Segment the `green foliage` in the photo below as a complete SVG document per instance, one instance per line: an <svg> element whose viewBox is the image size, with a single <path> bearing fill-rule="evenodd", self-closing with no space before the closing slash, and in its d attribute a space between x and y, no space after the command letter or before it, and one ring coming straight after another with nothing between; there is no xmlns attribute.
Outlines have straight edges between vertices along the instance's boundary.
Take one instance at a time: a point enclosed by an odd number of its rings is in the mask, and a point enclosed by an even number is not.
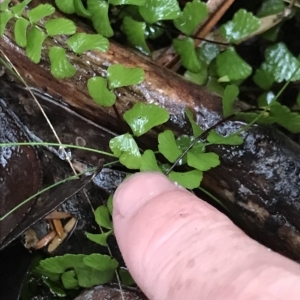
<svg viewBox="0 0 300 300"><path fill-rule="evenodd" d="M29 21L21 17L16 20L16 21L14 29L14 34L15 40L18 46L22 47L22 48L26 47L27 43L27 38L26 34L27 28L29 24Z"/></svg>
<svg viewBox="0 0 300 300"><path fill-rule="evenodd" d="M276 14L282 12L285 8L286 7L283 0L264 0L257 14L258 17L264 17L269 15Z"/></svg>
<svg viewBox="0 0 300 300"><path fill-rule="evenodd" d="M119 161L129 169L138 169L140 168L141 160L141 155L138 146L132 136L128 133L121 135L114 138L110 140L109 145L110 148L114 155L119 158Z"/></svg>
<svg viewBox="0 0 300 300"><path fill-rule="evenodd" d="M75 13L75 10L74 1L66 0L55 0L55 4L58 8L61 11L66 14L71 14Z"/></svg>
<svg viewBox="0 0 300 300"><path fill-rule="evenodd" d="M107 205L110 215L112 215L113 209L113 195L111 194L108 199L107 201Z"/></svg>
<svg viewBox="0 0 300 300"><path fill-rule="evenodd" d="M179 16L180 12L180 9L177 0L147 0L144 6L140 6L139 9L140 14L141 14L145 21L151 24L156 22L160 20L171 20L175 19Z"/></svg>
<svg viewBox="0 0 300 300"><path fill-rule="evenodd" d="M108 210L107 206L99 206L95 211L94 216L95 214L95 219L98 225L107 229L111 230L112 228L112 223L110 218L110 214Z"/></svg>
<svg viewBox="0 0 300 300"><path fill-rule="evenodd" d="M193 171L181 172L176 172L172 171L169 175L169 179L188 189L194 189L198 187L199 187L203 177L203 172L199 170L191 170Z"/></svg>
<svg viewBox="0 0 300 300"><path fill-rule="evenodd" d="M0 12L0 36L1 38L3 34L6 26L9 20L14 16L12 12L8 11L4 11L6 12Z"/></svg>
<svg viewBox="0 0 300 300"><path fill-rule="evenodd" d="M85 255L81 254L77 255L69 254L65 254L67 255L48 258L40 261L38 268L38 272L47 276L51 273L58 274L60 279L61 279L65 289L72 289L80 286L87 288L97 285L106 283L110 281L114 275L115 270L118 266L118 262L113 258L106 255L97 254Z"/></svg>
<svg viewBox="0 0 300 300"><path fill-rule="evenodd" d="M182 32L187 35L192 35L193 32L200 23L207 16L208 10L206 4L198 0L194 0L191 2L187 2L182 12L179 17L174 20L174 24L176 28Z"/></svg>
<svg viewBox="0 0 300 300"><path fill-rule="evenodd" d="M299 113L291 112L291 110L287 107L276 102L275 102L271 104L270 111L270 116L275 122L288 130L293 133L300 133L300 115Z"/></svg>
<svg viewBox="0 0 300 300"><path fill-rule="evenodd" d="M176 143L174 135L172 131L170 130L166 130L158 135L158 143L159 141L158 147L159 151L164 157L168 159L168 161L174 163L176 160L181 154L182 153L178 147Z"/></svg>
<svg viewBox="0 0 300 300"><path fill-rule="evenodd" d="M111 236L112 230L106 232L105 233L97 234L88 233L88 232L85 233L87 238L92 241L103 246L107 246L107 239L110 234Z"/></svg>
<svg viewBox="0 0 300 300"><path fill-rule="evenodd" d="M142 172L145 171L152 171L161 172L161 170L158 165L157 162L157 160L153 151L148 149L142 154L141 161L140 171Z"/></svg>
<svg viewBox="0 0 300 300"><path fill-rule="evenodd" d="M298 59L293 56L284 43L278 43L271 46L266 49L265 54L265 62L261 66L259 70L263 70L267 74L266 78L270 77L276 82L281 82L285 80L289 80L294 73L292 81L299 80L300 78L300 63ZM296 70L298 72L295 74Z"/></svg>
<svg viewBox="0 0 300 300"><path fill-rule="evenodd" d="M220 135L214 130L210 132L207 138L207 140L210 144L229 145L240 145L244 143L244 142L243 138L238 135L229 135L225 137Z"/></svg>
<svg viewBox="0 0 300 300"><path fill-rule="evenodd" d="M51 64L51 68L50 70L52 75L56 78L61 79L73 77L75 75L76 71L75 67L69 62L66 56L66 51L64 48L58 47L52 47L49 52L49 56Z"/></svg>
<svg viewBox="0 0 300 300"><path fill-rule="evenodd" d="M123 23L121 29L126 35L127 37L128 42L134 47L143 53L143 54L148 55L150 54L150 50L146 42L145 36L146 24L145 22L139 22L134 20L130 17L126 15L123 19Z"/></svg>
<svg viewBox="0 0 300 300"><path fill-rule="evenodd" d="M143 6L146 2L146 0L109 0L109 3L113 5L132 5Z"/></svg>
<svg viewBox="0 0 300 300"><path fill-rule="evenodd" d="M87 83L88 90L90 95L97 104L103 106L108 107L112 106L115 102L116 98L115 94L107 89L107 79L97 76L89 79Z"/></svg>
<svg viewBox="0 0 300 300"><path fill-rule="evenodd" d="M231 116L229 115L233 114L233 104L235 100L239 93L239 90L237 86L235 85L229 85L225 88L222 102L223 112L223 116L226 117Z"/></svg>
<svg viewBox="0 0 300 300"><path fill-rule="evenodd" d="M119 270L119 274L121 278L121 281L123 285L128 286L133 285L135 283L132 277L128 271L127 269L121 268Z"/></svg>
<svg viewBox="0 0 300 300"><path fill-rule="evenodd" d="M202 171L206 171L219 165L220 163L219 156L216 154L212 152L201 153L197 153L190 151L187 154L187 163L189 166Z"/></svg>
<svg viewBox="0 0 300 300"><path fill-rule="evenodd" d="M127 86L141 83L144 79L144 71L143 69L138 67L134 68L128 68L121 64L113 64L108 67L107 73L108 83L109 89L113 89L125 86Z"/></svg>
<svg viewBox="0 0 300 300"><path fill-rule="evenodd" d="M180 56L182 65L187 68L190 72L197 73L201 72L201 64L197 57L196 52L194 46L194 42L192 38L186 38L180 39L178 38L173 40L173 46L177 54Z"/></svg>
<svg viewBox="0 0 300 300"><path fill-rule="evenodd" d="M199 126L194 120L193 115L189 108L187 106L185 109L185 114L187 117L192 127L192 129L194 137L198 137L199 135L203 133L203 131Z"/></svg>
<svg viewBox="0 0 300 300"><path fill-rule="evenodd" d="M188 80L199 85L204 85L207 81L208 73L206 68L202 68L200 72L198 73L193 73L187 70L184 74L184 77Z"/></svg>
<svg viewBox="0 0 300 300"><path fill-rule="evenodd" d="M16 16L20 17L22 13L25 8L32 0L26 0L12 7L11 10Z"/></svg>
<svg viewBox="0 0 300 300"><path fill-rule="evenodd" d="M83 262L88 266L97 270L102 271L112 271L112 275L118 266L118 261L117 263L116 259L110 257L110 256L98 254L90 254L92 255L88 255L83 258Z"/></svg>
<svg viewBox="0 0 300 300"><path fill-rule="evenodd" d="M113 30L111 27L108 15L108 12L109 6L107 2L102 0L87 0L87 5L89 13L90 12L93 25L96 31L100 34L106 37L110 37L113 36Z"/></svg>
<svg viewBox="0 0 300 300"><path fill-rule="evenodd" d="M11 1L12 0L5 0L1 3L0 1L0 10L2 11L6 11L8 8L8 6Z"/></svg>
<svg viewBox="0 0 300 300"><path fill-rule="evenodd" d="M26 55L35 63L39 63L41 58L41 55L42 45L47 36L43 31L36 27L32 27L27 34L27 36Z"/></svg>
<svg viewBox="0 0 300 300"><path fill-rule="evenodd" d="M229 41L232 42L236 42L244 38L253 32L257 30L260 26L260 20L257 18L251 13L250 13L243 9L240 9L234 16L232 21L230 21L223 25L220 29L221 34Z"/></svg>
<svg viewBox="0 0 300 300"><path fill-rule="evenodd" d="M27 14L28 17L31 23L34 24L46 17L49 16L55 12L55 8L52 5L48 4L41 4L36 7L30 10Z"/></svg>
<svg viewBox="0 0 300 300"><path fill-rule="evenodd" d="M153 104L145 104L140 102L136 102L132 108L124 113L123 117L124 119L130 127L132 131L135 136L140 136L144 134L154 127L162 124L166 122L169 118L169 114L167 110L157 105Z"/></svg>
<svg viewBox="0 0 300 300"><path fill-rule="evenodd" d="M108 51L109 47L109 43L108 39L98 34L77 33L68 39L67 43L74 53L79 54L79 55L87 51L92 50L96 50L104 52Z"/></svg>
<svg viewBox="0 0 300 300"><path fill-rule="evenodd" d="M257 69L253 77L253 81L261 88L265 90L269 90L274 82L274 78L273 74L272 74L267 71L263 69Z"/></svg>
<svg viewBox="0 0 300 300"><path fill-rule="evenodd" d="M196 51L198 58L202 64L207 65L213 61L213 59L215 59L220 52L220 51L217 45L212 43L206 42L201 46L202 47L196 49Z"/></svg>
<svg viewBox="0 0 300 300"><path fill-rule="evenodd" d="M61 18L55 18L57 19L52 19L46 22L45 25L46 30L48 35L52 37L56 35L63 35L61 34L67 35L71 35L75 33L76 31L76 27L73 21L67 19Z"/></svg>
<svg viewBox="0 0 300 300"><path fill-rule="evenodd" d="M67 289L77 289L79 286L78 281L76 277L76 272L74 270L71 270L64 272L61 277L61 279L63 286Z"/></svg>
<svg viewBox="0 0 300 300"><path fill-rule="evenodd" d="M76 14L82 17L90 19L91 17L91 13L86 9L81 0L73 0L74 7Z"/></svg>
<svg viewBox="0 0 300 300"><path fill-rule="evenodd" d="M234 81L241 80L245 79L251 75L252 71L252 67L249 65L242 59L240 57L236 52L234 48L231 47L226 50L218 55L216 59L217 72L220 77L224 77L226 76L228 77L230 81Z"/></svg>

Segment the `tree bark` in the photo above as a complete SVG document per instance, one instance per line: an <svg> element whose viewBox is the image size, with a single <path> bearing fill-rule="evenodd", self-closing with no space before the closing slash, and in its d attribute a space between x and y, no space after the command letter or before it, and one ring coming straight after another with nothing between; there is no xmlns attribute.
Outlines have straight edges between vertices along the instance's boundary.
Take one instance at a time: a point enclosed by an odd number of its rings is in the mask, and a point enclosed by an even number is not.
<svg viewBox="0 0 300 300"><path fill-rule="evenodd" d="M99 107L89 96L86 85L89 77L97 75L105 76L109 65L119 63L129 67L142 67L145 72L145 79L143 83L129 87L117 89L117 109L121 115L138 101L155 103L168 109L171 116L170 121L163 126L154 130L148 135L139 139L141 147L157 148L156 134L163 129L171 129L178 135L185 134L190 131L184 116L184 110L187 106L194 112L197 122L203 129L207 129L222 119L221 99L204 88L187 81L179 75L157 64L148 58L132 50L111 41L109 51L105 53L95 51L91 51L79 56L68 52L68 57L77 70L76 74L72 79L58 80L51 76L47 54L49 47L65 43L66 37L60 37L53 39L48 38L44 44L41 63L37 64L32 63L26 56L23 50L14 43L12 26L8 26L0 42L1 48L30 86L41 93L46 93L59 100L64 102L75 111L96 123L118 133L124 133L112 108ZM270 126L254 126L242 134L246 142L240 146L211 146L210 150L220 155L221 165L205 173L202 186L222 201L229 210L232 217L246 232L269 247L286 255L296 260L300 260L300 147L274 127ZM220 134L226 135L234 132L246 124L239 121L228 121L217 129ZM90 28L76 20L78 31L91 32ZM247 107L243 103L239 102L238 106ZM57 12L52 18L60 16Z"/></svg>

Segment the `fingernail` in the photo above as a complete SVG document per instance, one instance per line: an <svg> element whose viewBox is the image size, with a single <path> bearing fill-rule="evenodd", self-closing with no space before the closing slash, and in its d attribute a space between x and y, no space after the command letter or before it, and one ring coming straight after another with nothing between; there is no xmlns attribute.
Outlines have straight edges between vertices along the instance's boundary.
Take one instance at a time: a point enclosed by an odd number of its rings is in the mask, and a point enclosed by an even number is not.
<svg viewBox="0 0 300 300"><path fill-rule="evenodd" d="M129 178L124 181L117 189L114 195L113 202L114 210L114 214L118 214L124 217L128 217L132 215L141 208L144 204L158 195L167 191L170 191L178 188L174 183L170 181L167 177L160 173L154 172L145 172L143 173L138 173L133 175Z"/></svg>

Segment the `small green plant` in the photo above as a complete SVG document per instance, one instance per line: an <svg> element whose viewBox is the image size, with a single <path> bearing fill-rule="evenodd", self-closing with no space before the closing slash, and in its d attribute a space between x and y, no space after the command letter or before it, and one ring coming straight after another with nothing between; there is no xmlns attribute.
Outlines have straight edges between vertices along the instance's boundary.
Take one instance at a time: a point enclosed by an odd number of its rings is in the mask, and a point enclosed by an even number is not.
<svg viewBox="0 0 300 300"><path fill-rule="evenodd" d="M205 131L198 126L190 110L186 109L185 114L191 128L192 135L175 136L172 131L166 130L158 134L157 150L140 149L136 138L143 135L156 126L166 123L169 119L169 111L154 104L137 103L122 116L132 130L114 138L108 143L112 153L101 153L105 155L113 156L131 172L140 171L157 171L168 175L170 179L189 189L200 188L204 172L220 165L220 158L216 153L206 150L209 145L226 145L237 146L243 144L243 133L254 123L271 124L275 123L294 133L300 133L300 115L279 102L280 92L276 97L272 90L275 84L285 83L281 91L291 82L300 79L300 61L292 54L284 43L276 41L276 34L268 32L264 33L266 38L273 37L273 44L266 48L264 62L255 70L236 52L236 44L256 34L261 29L263 17L284 12L285 6L282 1L275 1L278 5L270 5L271 0L265 0L256 16L242 8L234 14L233 19L222 25L217 29L222 38L222 46L205 41L200 47L194 48L193 31L209 15L206 3L196 0L186 3L185 7L181 10L177 0L121 0L87 0L86 5L80 0L56 0L56 6L66 14L76 14L91 21L97 34L78 33L74 22L66 18L48 19L56 10L51 4L41 4L31 10L25 9L32 0L27 0L15 5L10 5L10 0L6 0L0 4L0 37L3 35L8 22L13 21L15 42L19 47L24 48L27 56L35 63L40 63L43 44L46 39L54 39L60 35L69 36L65 43L50 48L48 53L52 75L58 79L71 78L77 71L68 58L69 50L79 56L88 50L108 52L109 46L108 38L114 35L112 18L121 23L120 29L125 35L129 44L146 55L151 55L149 41L156 39L168 30L165 20L183 35L170 41L186 69L184 76L197 84L204 85L222 95L223 113L224 119ZM112 279L119 263L112 257L100 254L82 255L68 255L50 258L41 261L35 272L45 276L44 281L55 294L65 295L64 289L73 289L105 283ZM87 88L92 99L98 104L105 107L114 105L117 97L115 90L120 87L139 84L144 80L144 71L140 68L129 68L123 65L117 64L108 67L106 77L94 76L87 81ZM244 112L235 111L234 104L239 94L239 87L249 76L263 92L257 103L258 109ZM98 225L106 230L98 234L86 233L87 238L103 246L107 246L107 237L114 232L111 222L112 195L105 206L98 207L95 212L95 218ZM249 123L230 136L221 136L216 129L221 123L237 117ZM50 145L50 143L28 143L32 145ZM25 145L26 143L0 145L0 146ZM300 93L295 102L300 107ZM177 166L185 166L184 171L178 171ZM58 146L79 147L71 145L54 144ZM159 154L165 161L156 159ZM89 151L100 151L81 147ZM8 214L0 217L1 222ZM30 201L35 195L24 201Z"/></svg>
<svg viewBox="0 0 300 300"><path fill-rule="evenodd" d="M100 254L80 255L67 254L65 255L48 258L41 260L37 266L33 270L33 274L38 274L43 276L45 282L54 293L57 293L57 289L61 293L65 290L83 288L88 288L97 285L103 284L111 281L119 265L117 260L107 255ZM112 207L112 196L110 196L107 205L99 206L94 213L96 223L103 229L104 227L107 231L100 234L93 234L86 232L86 235L88 239L103 246L107 246L107 237L113 232L112 229L113 228L111 219Z"/></svg>

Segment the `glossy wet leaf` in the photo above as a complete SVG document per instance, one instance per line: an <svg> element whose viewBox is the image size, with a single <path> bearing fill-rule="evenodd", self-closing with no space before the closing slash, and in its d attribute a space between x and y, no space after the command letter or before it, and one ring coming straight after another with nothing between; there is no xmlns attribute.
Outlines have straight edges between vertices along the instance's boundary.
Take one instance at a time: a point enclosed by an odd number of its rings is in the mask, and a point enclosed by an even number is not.
<svg viewBox="0 0 300 300"><path fill-rule="evenodd" d="M60 79L69 78L74 76L76 72L76 68L69 62L66 56L66 51L64 48L58 47L52 47L49 52L49 56L51 65L50 69L51 73L55 78Z"/></svg>
<svg viewBox="0 0 300 300"><path fill-rule="evenodd" d="M168 121L169 117L169 114L167 110L157 105L153 104L145 104L140 102L136 102L132 108L124 113L123 116L124 119L130 127L132 131L135 136L140 136L147 132L154 127L162 124Z"/></svg>
<svg viewBox="0 0 300 300"><path fill-rule="evenodd" d="M258 17L262 17L279 13L284 11L285 7L284 1L280 0L264 0L257 14Z"/></svg>
<svg viewBox="0 0 300 300"><path fill-rule="evenodd" d="M278 43L271 46L266 49L265 54L265 61L260 68L272 76L276 82L281 82L289 80L296 70L298 70L291 81L300 80L300 62L293 55L288 49L284 43Z"/></svg>
<svg viewBox="0 0 300 300"><path fill-rule="evenodd" d="M71 14L75 13L75 9L73 1L67 0L55 0L55 4L61 12L65 13L66 14Z"/></svg>
<svg viewBox="0 0 300 300"><path fill-rule="evenodd" d="M121 29L125 34L127 38L127 41L134 47L143 53L143 54L148 55L150 54L150 50L146 42L145 36L146 24L145 22L139 22L134 20L130 17L126 15L123 19L123 23L121 27Z"/></svg>
<svg viewBox="0 0 300 300"><path fill-rule="evenodd" d="M147 0L144 6L139 6L139 11L142 16L146 22L151 24L156 22L160 20L172 20L178 17L180 13L180 9L177 0Z"/></svg>
<svg viewBox="0 0 300 300"><path fill-rule="evenodd" d="M178 137L178 140L177 138L176 142L179 148L182 152L186 150L194 140L194 137L189 136L185 135ZM197 141L195 145L194 144L192 148L193 149L189 150L197 153L204 152L205 150L205 144L204 146L203 142Z"/></svg>
<svg viewBox="0 0 300 300"><path fill-rule="evenodd" d="M173 39L173 46L177 54L180 56L182 65L186 68L191 72L195 73L199 73L201 70L201 64L196 54L196 52L194 46L194 42L192 38L185 38L181 39L177 38L178 39Z"/></svg>
<svg viewBox="0 0 300 300"><path fill-rule="evenodd" d="M95 219L98 225L107 229L112 229L112 223L109 212L107 206L103 206L104 205L97 207L97 208L94 213L95 217Z"/></svg>
<svg viewBox="0 0 300 300"><path fill-rule="evenodd" d="M82 2L82 0L73 0L73 2L76 14L82 17L90 19L91 18L91 14L85 7Z"/></svg>
<svg viewBox="0 0 300 300"><path fill-rule="evenodd" d="M83 263L92 268L100 271L107 272L112 271L113 273L118 266L118 263L116 259L111 257L107 255L99 254L91 254L83 258Z"/></svg>
<svg viewBox="0 0 300 300"><path fill-rule="evenodd" d="M206 42L200 45L202 46L196 49L196 53L198 58L202 64L207 65L209 65L212 60L215 59L220 52L218 45L217 45L213 43Z"/></svg>
<svg viewBox="0 0 300 300"><path fill-rule="evenodd" d="M25 8L32 0L26 0L18 4L13 6L11 9L11 10L15 15L20 16L21 16L23 11Z"/></svg>
<svg viewBox="0 0 300 300"><path fill-rule="evenodd" d="M221 77L228 76L231 82L232 81L242 80L245 79L251 75L252 71L252 67L245 62L236 52L234 48L231 47L226 50L217 56L216 60L217 72L220 78Z"/></svg>
<svg viewBox="0 0 300 300"><path fill-rule="evenodd" d="M29 24L29 22L28 20L21 17L16 20L14 30L14 34L15 40L18 46L22 47L22 48L26 47L27 43L27 28Z"/></svg>
<svg viewBox="0 0 300 300"><path fill-rule="evenodd" d="M115 104L116 98L115 94L107 89L107 79L97 76L89 79L87 83L88 90L90 95L97 104L101 106L109 107Z"/></svg>
<svg viewBox="0 0 300 300"><path fill-rule="evenodd" d="M196 122L195 123L194 117L191 111L187 106L185 109L185 114L187 117L192 127L192 129L194 137L198 137L199 135L203 133L203 131Z"/></svg>
<svg viewBox="0 0 300 300"><path fill-rule="evenodd" d="M48 4L41 4L36 7L30 10L27 14L28 17L31 23L35 24L36 23L43 18L51 15L55 12L55 8L52 5Z"/></svg>
<svg viewBox="0 0 300 300"><path fill-rule="evenodd" d="M87 238L92 241L103 246L107 246L107 240L108 236L112 233L112 230L109 231L104 233L98 234L94 234L86 232L86 234L85 232Z"/></svg>
<svg viewBox="0 0 300 300"><path fill-rule="evenodd" d="M104 52L108 51L109 47L109 43L108 39L98 34L97 34L76 33L68 39L67 43L70 48L77 54L81 54L86 51L92 50L96 50Z"/></svg>
<svg viewBox="0 0 300 300"><path fill-rule="evenodd" d="M102 35L106 37L112 37L114 33L109 21L108 12L109 6L107 2L102 0L87 0L87 6L88 10L91 14L91 19L94 27L97 32Z"/></svg>
<svg viewBox="0 0 300 300"><path fill-rule="evenodd" d="M118 136L110 140L109 145L110 148L114 155L115 155L119 158L120 162L124 165L129 169L139 169L141 164L141 155L138 147L135 141L132 136L128 133L126 133L126 134Z"/></svg>
<svg viewBox="0 0 300 300"><path fill-rule="evenodd" d="M134 68L128 68L121 64L113 64L108 67L107 72L107 76L109 89L113 89L125 86L133 85L141 83L144 79L144 71L143 69L138 67Z"/></svg>
<svg viewBox="0 0 300 300"><path fill-rule="evenodd" d="M275 95L272 91L268 92L265 92L260 95L257 100L257 103L258 107L264 107L268 106L274 101L276 96Z"/></svg>
<svg viewBox="0 0 300 300"><path fill-rule="evenodd" d="M33 27L28 31L27 38L26 55L35 63L39 63L41 58L41 55L42 45L47 36L46 34L39 29L35 27Z"/></svg>
<svg viewBox="0 0 300 300"><path fill-rule="evenodd" d="M174 135L172 131L170 130L165 130L165 131L159 134L158 137L158 149L161 154L166 158L169 160L167 161L174 163L176 160L181 154L182 153L178 147L176 143Z"/></svg>
<svg viewBox="0 0 300 300"><path fill-rule="evenodd" d="M176 28L182 32L187 35L192 35L193 32L200 23L207 16L208 10L206 4L198 0L194 0L191 2L186 2L185 6L182 12L179 17L174 20L174 24Z"/></svg>
<svg viewBox="0 0 300 300"><path fill-rule="evenodd" d="M146 2L148 0L109 0L109 3L113 5L130 5L143 6Z"/></svg>
<svg viewBox="0 0 300 300"><path fill-rule="evenodd" d="M222 99L223 117L227 117L233 114L233 104L237 97L239 93L239 88L235 85L227 85L224 91L223 97Z"/></svg>
<svg viewBox="0 0 300 300"><path fill-rule="evenodd" d="M9 11L4 11L6 12L1 12L0 15L0 38L3 35L5 28L8 22L14 15Z"/></svg>
<svg viewBox="0 0 300 300"><path fill-rule="evenodd" d="M211 152L201 153L196 153L189 151L187 154L187 163L189 166L202 171L206 171L219 165L220 163L219 156L215 153Z"/></svg>
<svg viewBox="0 0 300 300"><path fill-rule="evenodd" d="M199 170L191 170L193 171L181 172L176 172L172 171L169 175L169 179L188 189L193 189L199 187L201 183L203 176L203 172Z"/></svg>
<svg viewBox="0 0 300 300"><path fill-rule="evenodd" d="M260 20L251 13L246 11L245 9L241 9L237 12L236 12L232 20L221 26L220 31L223 36L230 42L235 42L244 38L251 34L253 32L257 30L260 26Z"/></svg>
<svg viewBox="0 0 300 300"><path fill-rule="evenodd" d="M141 164L140 171L150 171L161 172L161 171L157 163L157 161L155 155L153 151L148 149L142 154L141 159Z"/></svg>
<svg viewBox="0 0 300 300"><path fill-rule="evenodd" d="M78 281L76 277L76 272L73 270L68 270L62 274L61 279L63 285L65 289L75 289L79 287Z"/></svg>
<svg viewBox="0 0 300 300"><path fill-rule="evenodd" d="M74 22L70 20L63 18L55 18L57 19L52 19L46 22L45 25L46 30L49 36L54 37L52 36L59 35L71 35L75 33L76 31L76 26Z"/></svg>
<svg viewBox="0 0 300 300"><path fill-rule="evenodd" d="M242 137L238 135L231 135L224 137L220 135L214 130L210 132L207 138L207 141L212 144L229 145L240 145L244 143L244 141Z"/></svg>
<svg viewBox="0 0 300 300"><path fill-rule="evenodd" d="M270 116L274 118L274 121L291 132L294 133L300 133L300 114L295 112L291 112L291 110L286 106L280 104L276 102L271 105L270 110Z"/></svg>

